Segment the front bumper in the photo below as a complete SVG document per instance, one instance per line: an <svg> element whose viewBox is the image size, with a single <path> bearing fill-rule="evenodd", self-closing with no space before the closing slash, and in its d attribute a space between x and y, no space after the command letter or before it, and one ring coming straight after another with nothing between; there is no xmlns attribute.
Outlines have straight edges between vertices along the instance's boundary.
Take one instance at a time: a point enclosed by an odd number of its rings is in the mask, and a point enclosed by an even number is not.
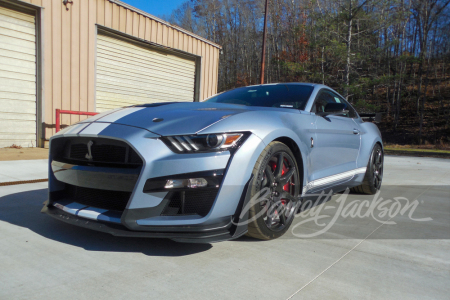
<svg viewBox="0 0 450 300"><path fill-rule="evenodd" d="M52 138L50 146L49 187L50 197L41 211L62 221L79 226L120 236L167 238L179 241L198 242L209 242L226 240L238 237L246 232L246 225L236 226L235 221L246 198L246 186L249 181L254 164L264 146L261 140L252 134L232 157L229 152L189 154L175 154L155 135L145 130L133 127L114 124L102 124L102 131L95 133L94 128L78 133L71 132L54 138L77 137L107 138L123 141L132 147L141 156L143 163L138 175L127 176L125 181L121 184L116 172L112 175L105 171L96 173L104 177L95 178L92 168L75 168L66 166L64 172L55 174L55 164L60 168L64 169L63 165L54 162L52 150ZM218 169L225 169L225 175L211 209L207 215L162 216L161 212L168 203L164 202L168 192L145 192L145 184L148 179ZM66 183L74 184L86 188L99 188L125 191L129 191L131 180L135 188L130 189L131 196L124 211L117 213L90 208L66 209L67 199L56 199L54 195L63 189ZM93 123L97 127L101 125Z"/></svg>
<svg viewBox="0 0 450 300"><path fill-rule="evenodd" d="M233 239L245 234L244 230L237 231L235 226L232 222L231 218L213 225L205 226L169 226L149 228L145 231L134 231L129 229L120 223L101 221L95 221L78 216L51 205L46 201L41 212L66 223L93 230L110 234L115 236L126 237L151 238L168 238L178 242L201 243L209 243L223 241Z"/></svg>

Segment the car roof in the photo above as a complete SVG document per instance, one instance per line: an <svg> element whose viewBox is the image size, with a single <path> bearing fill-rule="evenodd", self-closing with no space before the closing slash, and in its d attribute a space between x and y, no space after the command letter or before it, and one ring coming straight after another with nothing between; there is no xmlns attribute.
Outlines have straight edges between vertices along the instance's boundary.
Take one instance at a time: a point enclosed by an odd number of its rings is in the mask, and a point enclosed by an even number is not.
<svg viewBox="0 0 450 300"><path fill-rule="evenodd" d="M331 88L327 86L326 85L313 83L301 82L290 82L282 83L284 82L280 82L278 83L273 83L261 84L246 86L245 87L265 86L278 85L305 85L320 88L322 87Z"/></svg>

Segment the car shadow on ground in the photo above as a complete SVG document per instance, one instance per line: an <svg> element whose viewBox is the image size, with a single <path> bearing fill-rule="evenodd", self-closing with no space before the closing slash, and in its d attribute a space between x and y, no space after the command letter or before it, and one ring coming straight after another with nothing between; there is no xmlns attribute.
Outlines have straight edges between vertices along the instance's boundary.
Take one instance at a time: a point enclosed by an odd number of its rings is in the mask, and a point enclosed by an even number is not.
<svg viewBox="0 0 450 300"><path fill-rule="evenodd" d="M82 248L89 251L124 252L132 252L141 253L151 256L184 256L201 252L208 250L213 246L210 244L191 244L179 243L166 239L135 238L117 237L104 233L90 230L78 227L58 221L40 212L43 203L48 197L48 189L34 190L6 195L0 198L0 220L18 226L26 228L48 239Z"/></svg>

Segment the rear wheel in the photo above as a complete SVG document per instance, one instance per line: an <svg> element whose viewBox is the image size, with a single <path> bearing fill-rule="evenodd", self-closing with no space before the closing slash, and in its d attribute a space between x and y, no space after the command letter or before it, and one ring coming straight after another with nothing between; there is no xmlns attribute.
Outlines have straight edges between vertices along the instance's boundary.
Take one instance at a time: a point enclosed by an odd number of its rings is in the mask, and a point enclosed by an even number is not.
<svg viewBox="0 0 450 300"><path fill-rule="evenodd" d="M372 195L377 193L381 188L382 181L383 175L383 169L384 157L382 149L380 145L376 144L373 149L368 163L366 173L362 184L358 186L352 188L351 191L355 193Z"/></svg>
<svg viewBox="0 0 450 300"><path fill-rule="evenodd" d="M254 179L251 189L251 193L252 205L249 211L248 235L255 238L266 240L278 238L286 232L294 219L297 205L299 200L300 180L297 163L291 150L285 144L278 142L271 142L263 151L257 161L253 170Z"/></svg>

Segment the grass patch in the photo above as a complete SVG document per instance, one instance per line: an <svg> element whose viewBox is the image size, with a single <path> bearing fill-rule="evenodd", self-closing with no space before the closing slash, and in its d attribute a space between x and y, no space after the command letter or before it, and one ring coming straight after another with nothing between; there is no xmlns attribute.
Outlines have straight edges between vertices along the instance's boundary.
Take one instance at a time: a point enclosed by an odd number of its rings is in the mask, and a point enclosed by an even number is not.
<svg viewBox="0 0 450 300"><path fill-rule="evenodd" d="M400 148L388 147L384 147L384 149L388 151L401 152L409 152L426 153L430 153L449 154L450 156L450 150L429 149L410 148Z"/></svg>

